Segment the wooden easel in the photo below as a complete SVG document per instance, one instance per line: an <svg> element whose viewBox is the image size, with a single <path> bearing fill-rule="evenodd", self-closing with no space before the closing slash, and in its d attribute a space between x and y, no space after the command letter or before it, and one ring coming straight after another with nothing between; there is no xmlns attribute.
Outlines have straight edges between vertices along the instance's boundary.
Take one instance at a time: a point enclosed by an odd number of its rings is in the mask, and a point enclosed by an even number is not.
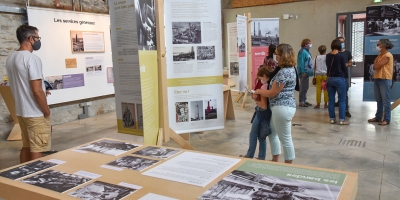
<svg viewBox="0 0 400 200"><path fill-rule="evenodd" d="M15 104L14 99L11 90L12 89L8 86L0 86L0 93L3 98L8 109L13 120L14 124L14 125L8 138L6 139L9 140L21 140L21 131L18 120L16 114Z"/></svg>

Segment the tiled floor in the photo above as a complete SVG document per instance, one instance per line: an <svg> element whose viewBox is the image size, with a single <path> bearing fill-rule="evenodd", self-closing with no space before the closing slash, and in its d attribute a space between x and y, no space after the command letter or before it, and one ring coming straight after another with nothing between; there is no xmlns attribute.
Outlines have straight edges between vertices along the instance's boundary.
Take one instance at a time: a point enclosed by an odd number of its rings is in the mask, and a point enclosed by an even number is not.
<svg viewBox="0 0 400 200"><path fill-rule="evenodd" d="M352 123L348 126L333 125L329 124L328 109L315 109L311 107L306 108L298 107L293 122L302 126L292 126L292 132L296 153L294 163L298 164L349 171L359 172L359 181L357 199L375 200L373 199L391 200L400 199L400 107L393 111L391 124L383 127L367 123L367 119L374 116L376 104L372 102L362 102L362 84L361 79L352 80L357 83L353 84L350 90L350 109L352 117L348 120ZM191 134L190 144L198 150L228 155L237 155L244 154L248 147L248 136L251 124L249 123L254 107L250 100L245 109L241 109L239 103L234 103L235 108L236 120L227 121L223 130L209 131L202 134ZM144 140L140 137L117 133L115 112L102 115L53 127L53 149L60 151L69 148L104 137L140 142ZM21 145L19 141L14 142L0 141L0 170L18 164L18 156ZM353 140L365 142L365 147L353 147L340 144L342 140ZM308 93L309 102L315 103L315 87L312 85ZM163 145L177 147L179 146L171 141ZM271 157L268 147L267 160Z"/></svg>

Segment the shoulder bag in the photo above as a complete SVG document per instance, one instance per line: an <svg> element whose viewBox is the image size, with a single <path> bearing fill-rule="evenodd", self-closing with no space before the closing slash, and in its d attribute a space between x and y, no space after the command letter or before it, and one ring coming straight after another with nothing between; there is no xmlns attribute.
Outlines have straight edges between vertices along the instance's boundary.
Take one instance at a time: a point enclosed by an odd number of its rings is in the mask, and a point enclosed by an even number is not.
<svg viewBox="0 0 400 200"><path fill-rule="evenodd" d="M316 60L318 56L315 57L314 70L314 76L312 80L312 84L315 85L316 85Z"/></svg>

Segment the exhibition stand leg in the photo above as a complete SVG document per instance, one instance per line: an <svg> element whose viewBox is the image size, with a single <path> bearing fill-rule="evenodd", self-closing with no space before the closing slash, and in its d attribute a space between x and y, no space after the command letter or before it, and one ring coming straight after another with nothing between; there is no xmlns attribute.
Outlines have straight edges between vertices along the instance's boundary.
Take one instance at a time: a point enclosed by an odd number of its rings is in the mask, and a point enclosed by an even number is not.
<svg viewBox="0 0 400 200"><path fill-rule="evenodd" d="M235 101L237 104L244 95L245 95L244 92L243 93L239 93L235 100Z"/></svg>
<svg viewBox="0 0 400 200"><path fill-rule="evenodd" d="M391 106L391 111L393 111L396 107L400 105L400 98L396 100Z"/></svg>
<svg viewBox="0 0 400 200"><path fill-rule="evenodd" d="M224 120L226 123L226 119L230 119L234 120L235 118L235 116L233 106L232 100L231 91L229 87L230 86L224 86Z"/></svg>
<svg viewBox="0 0 400 200"><path fill-rule="evenodd" d="M7 140L21 140L21 132L20 128L16 114L14 98L13 98L11 90L9 86L0 86L0 93L3 98L11 116L13 120L14 124L14 125Z"/></svg>

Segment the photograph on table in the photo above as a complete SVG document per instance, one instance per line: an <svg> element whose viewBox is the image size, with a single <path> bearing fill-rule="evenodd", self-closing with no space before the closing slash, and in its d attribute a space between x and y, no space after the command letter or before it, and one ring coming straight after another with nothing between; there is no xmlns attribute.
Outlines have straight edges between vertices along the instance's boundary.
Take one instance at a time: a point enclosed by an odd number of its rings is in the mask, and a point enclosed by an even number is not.
<svg viewBox="0 0 400 200"><path fill-rule="evenodd" d="M197 60L214 60L215 58L215 46L197 46Z"/></svg>
<svg viewBox="0 0 400 200"><path fill-rule="evenodd" d="M139 47L139 50L157 50L156 43L157 43L156 38L156 26L155 7L154 0L135 0L135 10L137 26L137 31L138 35L137 35Z"/></svg>
<svg viewBox="0 0 400 200"><path fill-rule="evenodd" d="M96 181L79 189L69 193L68 195L76 198L88 200L104 200L108 199L113 200L119 200L135 192L137 190L135 189L129 188L100 181Z"/></svg>
<svg viewBox="0 0 400 200"><path fill-rule="evenodd" d="M366 20L366 26L365 28L366 36L387 36L400 35L400 4L389 4L391 5L373 6L367 7Z"/></svg>
<svg viewBox="0 0 400 200"><path fill-rule="evenodd" d="M364 62L364 82L372 82L374 81L373 76L374 78L375 71L373 68L375 59L376 59L378 55L365 55ZM400 55L396 54L394 55L393 56L393 74L392 81L396 82L400 82Z"/></svg>
<svg viewBox="0 0 400 200"><path fill-rule="evenodd" d="M158 160L153 160L139 157L133 156L124 156L112 162L105 164L107 165L116 167L129 169L139 171L141 171L159 162Z"/></svg>
<svg viewBox="0 0 400 200"><path fill-rule="evenodd" d="M217 101L216 99L212 99L210 100L204 100L205 112L205 119L208 120L213 119L217 119Z"/></svg>
<svg viewBox="0 0 400 200"><path fill-rule="evenodd" d="M297 180L277 177L254 173L235 170L209 189L198 198L200 200L217 199L246 199L250 200L255 199L293 199L336 200L340 192L341 187L318 183Z"/></svg>
<svg viewBox="0 0 400 200"><path fill-rule="evenodd" d="M260 19L258 20L252 19L251 26L251 37L252 47L263 46L269 46L273 44L277 46L279 43L279 19Z"/></svg>
<svg viewBox="0 0 400 200"><path fill-rule="evenodd" d="M56 166L57 164L49 162L41 161L42 160L39 160L20 166L6 171L0 172L0 176L14 180L33 174L50 168Z"/></svg>
<svg viewBox="0 0 400 200"><path fill-rule="evenodd" d="M194 48L193 46L187 46L183 47L173 47L173 60L174 62L181 61L191 61L195 59L195 55Z"/></svg>
<svg viewBox="0 0 400 200"><path fill-rule="evenodd" d="M180 150L169 149L165 148L155 147L147 147L145 148L140 150L133 153L134 154L143 156L147 156L155 158L164 159L166 159L180 152Z"/></svg>
<svg viewBox="0 0 400 200"><path fill-rule="evenodd" d="M62 75L58 76L51 76L45 77L45 80L52 86L52 90L64 89L63 88L63 80Z"/></svg>
<svg viewBox="0 0 400 200"><path fill-rule="evenodd" d="M135 104L133 103L129 103L121 102L122 116L123 127L125 128L136 129L136 119Z"/></svg>
<svg viewBox="0 0 400 200"><path fill-rule="evenodd" d="M138 121L137 119L138 123L138 128L139 130L143 130L144 126L143 117L143 111L142 104L137 104L137 113Z"/></svg>
<svg viewBox="0 0 400 200"><path fill-rule="evenodd" d="M230 62L230 75L237 76L239 75L239 63L237 62Z"/></svg>
<svg viewBox="0 0 400 200"><path fill-rule="evenodd" d="M191 101L190 104L190 121L199 121L204 120L203 103L203 101L201 100L199 101Z"/></svg>
<svg viewBox="0 0 400 200"><path fill-rule="evenodd" d="M50 190L61 193L65 192L69 190L92 180L92 179L66 173L53 170L50 170L43 172L25 179L21 180L22 182L33 185Z"/></svg>
<svg viewBox="0 0 400 200"><path fill-rule="evenodd" d="M172 37L173 44L200 44L202 40L201 39L201 22L172 22L172 29L173 39Z"/></svg>
<svg viewBox="0 0 400 200"><path fill-rule="evenodd" d="M177 102L175 103L176 109L176 121L177 123L184 122L188 122L189 120L189 111L188 102Z"/></svg>
<svg viewBox="0 0 400 200"><path fill-rule="evenodd" d="M77 150L94 152L104 154L115 156L117 156L140 146L141 145L136 145L128 143L104 139L78 148L79 149Z"/></svg>

